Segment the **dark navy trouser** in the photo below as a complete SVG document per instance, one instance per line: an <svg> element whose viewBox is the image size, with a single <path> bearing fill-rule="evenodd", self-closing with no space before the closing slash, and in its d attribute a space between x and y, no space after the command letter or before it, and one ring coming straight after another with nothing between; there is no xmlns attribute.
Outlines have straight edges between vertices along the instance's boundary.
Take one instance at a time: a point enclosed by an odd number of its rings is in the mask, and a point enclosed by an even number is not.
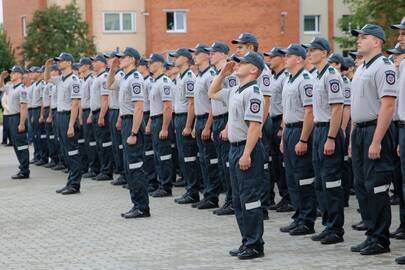
<svg viewBox="0 0 405 270"><path fill-rule="evenodd" d="M105 175L112 176L113 172L113 164L112 143L110 131L108 118L109 112L106 113L104 123L106 124L102 127L98 126L98 121L100 112L101 111L97 110L93 112L93 127L95 131L95 136L99 153L100 167L100 173Z"/></svg>
<svg viewBox="0 0 405 270"><path fill-rule="evenodd" d="M85 141L85 150L87 154L87 157L89 170L97 174L100 172L99 156L98 155L97 142L95 138L95 130L93 127L95 123L93 122L91 125L87 124L87 120L90 114L90 109L83 109L83 115L82 113L83 121L83 134Z"/></svg>
<svg viewBox="0 0 405 270"><path fill-rule="evenodd" d="M120 175L124 177L123 156L123 147L122 140L121 131L117 130L116 125L119 115L119 110L117 109L109 109L108 118L112 143L112 149L114 160L115 172Z"/></svg>
<svg viewBox="0 0 405 270"><path fill-rule="evenodd" d="M15 152L20 165L19 164L19 169L22 174L29 176L30 172L29 167L29 147L27 137L27 133L28 123L25 124L25 132L20 133L18 130L18 126L20 123L20 113L17 114L9 115L8 118L10 137Z"/></svg>
<svg viewBox="0 0 405 270"><path fill-rule="evenodd" d="M144 133L144 139L143 137L144 145L144 158L143 169L147 177L149 186L156 188L159 186L159 185L155 168L155 154L153 148L152 142L152 138L151 134L148 134ZM149 120L150 114L149 110L143 113L143 123L146 128L146 126Z"/></svg>

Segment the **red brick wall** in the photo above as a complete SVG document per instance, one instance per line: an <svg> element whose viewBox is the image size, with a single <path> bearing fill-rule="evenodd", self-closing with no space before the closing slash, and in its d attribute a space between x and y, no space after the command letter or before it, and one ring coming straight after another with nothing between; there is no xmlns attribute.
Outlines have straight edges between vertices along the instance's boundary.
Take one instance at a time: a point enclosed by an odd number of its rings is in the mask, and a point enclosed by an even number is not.
<svg viewBox="0 0 405 270"><path fill-rule="evenodd" d="M229 42L233 39L238 37L241 32L252 32L258 37L261 50L268 50L275 46L286 46L292 42L299 42L299 0L209 0L205 1L197 0L155 0L151 1L145 0L145 6L146 12L150 14L146 18L146 25L147 53L156 52L166 52L174 49L178 47L194 47L196 43L201 42L209 44L216 40L220 40ZM166 33L166 16L165 9L187 9L187 33ZM281 12L287 12L285 19L285 32L281 33Z"/></svg>

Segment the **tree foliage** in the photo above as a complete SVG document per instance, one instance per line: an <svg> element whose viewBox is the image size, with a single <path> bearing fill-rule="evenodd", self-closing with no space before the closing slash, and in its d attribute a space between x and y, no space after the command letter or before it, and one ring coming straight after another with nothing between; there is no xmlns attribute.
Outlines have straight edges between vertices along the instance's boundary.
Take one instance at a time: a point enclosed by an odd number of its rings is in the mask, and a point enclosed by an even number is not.
<svg viewBox="0 0 405 270"><path fill-rule="evenodd" d="M15 62L14 55L10 41L9 41L5 32L2 26L0 24L0 70L4 70L13 66Z"/></svg>

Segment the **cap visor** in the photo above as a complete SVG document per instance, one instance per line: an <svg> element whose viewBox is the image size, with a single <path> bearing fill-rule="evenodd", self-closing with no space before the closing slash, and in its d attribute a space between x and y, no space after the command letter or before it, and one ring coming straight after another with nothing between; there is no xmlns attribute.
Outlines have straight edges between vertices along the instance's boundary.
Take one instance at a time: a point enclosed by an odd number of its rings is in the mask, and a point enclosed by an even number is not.
<svg viewBox="0 0 405 270"><path fill-rule="evenodd" d="M189 52L193 53L197 51L196 49L192 48L187 50L189 50Z"/></svg>
<svg viewBox="0 0 405 270"><path fill-rule="evenodd" d="M54 57L54 61L63 61L63 59L59 57Z"/></svg>
<svg viewBox="0 0 405 270"><path fill-rule="evenodd" d="M114 56L120 58L125 56L125 54L123 53L114 53Z"/></svg>
<svg viewBox="0 0 405 270"><path fill-rule="evenodd" d="M234 44L238 44L245 43L243 41L239 39L235 39L234 41L233 39L231 43Z"/></svg>
<svg viewBox="0 0 405 270"><path fill-rule="evenodd" d="M177 53L173 52L168 54L170 55L168 56L173 57L178 57L179 55Z"/></svg>
<svg viewBox="0 0 405 270"><path fill-rule="evenodd" d="M391 25L391 29L405 29L405 25L399 24L394 24L396 25Z"/></svg>
<svg viewBox="0 0 405 270"><path fill-rule="evenodd" d="M367 35L367 33L361 30L359 30L353 29L355 30L351 30L351 33L352 35L357 37L358 35L363 34Z"/></svg>

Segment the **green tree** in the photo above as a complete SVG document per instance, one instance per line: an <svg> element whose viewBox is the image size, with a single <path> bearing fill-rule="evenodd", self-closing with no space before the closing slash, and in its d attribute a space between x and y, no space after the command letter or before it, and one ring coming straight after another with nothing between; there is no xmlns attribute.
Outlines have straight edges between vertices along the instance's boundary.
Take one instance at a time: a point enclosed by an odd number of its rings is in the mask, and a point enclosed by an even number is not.
<svg viewBox="0 0 405 270"><path fill-rule="evenodd" d="M31 22L27 28L27 36L23 44L26 60L30 61L33 65L42 65L48 58L56 56L63 51L72 53L75 58L85 55L95 54L95 46L92 38L88 37L89 26L82 18L78 8L74 2L63 8L54 5L44 10L36 11Z"/></svg>
<svg viewBox="0 0 405 270"><path fill-rule="evenodd" d="M359 28L368 23L372 23L377 24L383 27L385 31L387 40L386 44L386 48L392 47L395 45L398 32L390 29L390 25L400 22L403 16L405 16L405 0L344 0L352 14L351 16L345 16L339 19L339 27L347 34L344 36L335 38L341 47L355 50L356 46L355 45L356 39L351 36L350 30Z"/></svg>
<svg viewBox="0 0 405 270"><path fill-rule="evenodd" d="M11 45L4 30L2 25L0 25L0 70L3 70L9 68L14 65L15 61L14 57L14 53L12 49Z"/></svg>

